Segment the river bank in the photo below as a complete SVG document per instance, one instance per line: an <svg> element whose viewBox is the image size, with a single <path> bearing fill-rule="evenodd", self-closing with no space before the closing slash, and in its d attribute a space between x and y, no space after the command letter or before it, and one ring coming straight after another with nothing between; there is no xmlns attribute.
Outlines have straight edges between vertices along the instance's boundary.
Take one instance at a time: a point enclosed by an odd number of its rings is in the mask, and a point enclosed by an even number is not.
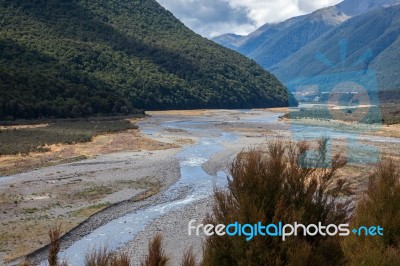
<svg viewBox="0 0 400 266"><path fill-rule="evenodd" d="M239 114L233 111L226 111L225 116L220 113L202 112L202 116L212 117L215 127L237 134L238 138L237 143L224 143L224 150L213 155L202 167L209 175L217 175L219 171L226 171L237 153L246 149L263 146L268 141L297 141L296 131L303 130L307 123L303 124L293 125L285 121L278 121L283 109L278 110L260 110ZM187 229L188 222L193 219L200 223L206 215L212 213L213 198L208 198L158 218L150 224L121 250L127 252L131 257L131 265L137 265L146 256L148 241L157 234L163 235L166 255L171 258L170 265L179 265L182 254L192 246L196 258L200 261L202 253L202 243L205 237L188 236ZM349 144L354 140L361 138L364 144L377 148L374 152L379 151L382 156L390 157L396 160L400 160L400 153L392 147L400 147L399 139L391 138L385 139L387 135L375 134L366 134L374 131L366 132L355 125L351 128L345 128L351 132L349 139L345 138L346 134L341 132L340 126L331 131L328 124L315 124L310 125L310 130L304 130L304 136L314 137L316 132L320 133L320 136L324 136L324 130L317 130L321 127L328 127L334 142L332 152L343 152L352 159L350 154L346 154ZM367 151L353 151L355 156L346 167L340 170L339 174L351 183L357 196L367 188L368 177L375 163L358 161L363 156L368 156L368 148ZM384 142L389 139L395 142Z"/></svg>
<svg viewBox="0 0 400 266"><path fill-rule="evenodd" d="M89 142L70 145L60 144L51 146L49 151L44 153L32 153L28 155L2 156L0 160L1 168L23 173L0 177L0 264L30 253L42 247L48 243L48 230L58 224L62 225L62 233L68 232L83 223L91 216L118 203L133 200L138 201L143 198L147 198L158 193L179 179L179 165L174 156L179 150L181 146L193 142L193 139L184 139L172 134L168 142L161 142L148 138L138 130L127 130L119 133L98 135ZM101 223L97 223L79 235L85 234ZM25 171L35 166L35 170Z"/></svg>
<svg viewBox="0 0 400 266"><path fill-rule="evenodd" d="M135 214L150 211L151 217L143 222L138 229L134 224L124 226L130 229L123 234L127 239L122 245L115 243L117 249L128 250L135 266L143 256L150 238L158 232L164 235L167 250L174 262L178 261L187 247L193 245L196 255L201 256L201 238L187 236L187 222L193 219L199 220L211 211L213 185L226 179L229 165L237 153L244 149L254 148L273 140L288 141L300 141L299 134L312 141L326 133L334 139L333 151L343 151L354 140L358 140L359 135L357 131L346 132L330 128L326 125L301 125L289 124L285 121L279 121L280 111L258 110L200 110L188 111L150 112L151 117L138 123L141 135L147 142L158 143L158 147L169 147L165 150L145 150L113 153L78 162L39 169L28 173L0 178L0 189L13 191L14 187L24 195L19 207L9 202L7 213L0 214L18 221L22 212L27 218L18 222L28 228L37 228L43 238L38 242L39 236L26 234L28 248L43 246L47 241L47 230L56 223L60 221L69 225L70 221L77 222L78 227L63 238L62 245L64 252L81 240L94 241L91 234L101 227L118 220L123 224L136 220ZM369 150L355 150L355 160L341 172L351 181L358 191L362 191L367 182L367 176L374 163L356 161L369 156ZM400 140L362 135L362 142L380 150L382 154L396 159L400 157ZM44 259L45 251L33 254L32 259L37 262ZM9 223L2 230L15 231L16 223ZM34 191L39 188L43 191L51 191L55 195L41 194ZM66 195L72 195L73 201L68 201ZM71 219L71 212L80 218ZM21 235L29 229L20 229ZM2 256L11 254L3 250ZM17 242L7 242L17 247ZM202 183L196 182L203 179L208 182ZM95 197L90 200L86 198L91 195ZM109 244L114 248L112 239Z"/></svg>

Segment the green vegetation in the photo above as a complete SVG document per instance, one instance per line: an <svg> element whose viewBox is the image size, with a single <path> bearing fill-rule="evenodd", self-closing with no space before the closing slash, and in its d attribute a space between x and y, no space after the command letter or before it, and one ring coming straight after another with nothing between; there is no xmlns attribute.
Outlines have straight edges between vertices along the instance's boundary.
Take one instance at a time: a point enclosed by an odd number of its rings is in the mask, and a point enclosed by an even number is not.
<svg viewBox="0 0 400 266"><path fill-rule="evenodd" d="M71 198L78 199L82 199L88 201L93 201L98 200L105 197L105 195L108 195L113 193L114 191L113 187L109 186L102 185L100 186L95 186L87 188L81 191L75 193L71 195Z"/></svg>
<svg viewBox="0 0 400 266"><path fill-rule="evenodd" d="M49 0L26 1L22 0L0 0L0 120L12 120L18 118L30 119L44 117L78 117L102 114L126 114L135 112L134 108L149 109L241 108L287 106L289 101L295 104L295 100L275 77L269 74L254 62L193 33L154 0L98 0L94 1L76 0L69 1Z"/></svg>
<svg viewBox="0 0 400 266"><path fill-rule="evenodd" d="M366 107L358 108L351 108L339 110L330 110L324 106L324 108L318 107L313 107L311 108L300 108L299 110L295 110L285 114L283 117L290 119L300 119L304 118L324 120L339 120L349 122L359 122L367 124L380 124L384 121L380 110L376 108L364 108ZM387 121L395 122L397 120L389 120L387 117ZM362 118L360 121L360 117Z"/></svg>
<svg viewBox="0 0 400 266"><path fill-rule="evenodd" d="M120 119L114 120L109 120L90 119L86 120L67 121L51 123L46 127L27 128L17 129L10 129L0 130L0 155L28 154L31 152L43 152L48 151L47 145L58 144L70 144L86 142L90 141L95 136L99 134L110 133L124 131L128 129L137 129L137 126L131 123L127 120Z"/></svg>
<svg viewBox="0 0 400 266"><path fill-rule="evenodd" d="M300 119L305 118L323 120L339 120L347 122L359 122L367 124L381 124L385 125L400 124L400 95L399 91L395 91L382 91L379 95L379 101L376 107L364 107L356 108L356 105L350 108L338 110L329 110L327 106L319 106L318 104L327 104L323 99L321 102L311 102L311 104L317 104L312 107L303 107L285 114L283 117L290 119Z"/></svg>
<svg viewBox="0 0 400 266"><path fill-rule="evenodd" d="M398 89L396 90L392 90L384 91L380 92L379 96L381 113L382 113L383 123L388 125L393 124L400 124L400 90Z"/></svg>
<svg viewBox="0 0 400 266"><path fill-rule="evenodd" d="M382 124L388 125L395 124L400 124L400 107L399 105L400 101L396 104L385 104L385 105L381 107L382 117Z"/></svg>
<svg viewBox="0 0 400 266"><path fill-rule="evenodd" d="M71 217L88 217L110 206L110 203L108 202L104 203L101 203L89 206L89 207L82 208L76 211L74 211L71 213L70 214Z"/></svg>

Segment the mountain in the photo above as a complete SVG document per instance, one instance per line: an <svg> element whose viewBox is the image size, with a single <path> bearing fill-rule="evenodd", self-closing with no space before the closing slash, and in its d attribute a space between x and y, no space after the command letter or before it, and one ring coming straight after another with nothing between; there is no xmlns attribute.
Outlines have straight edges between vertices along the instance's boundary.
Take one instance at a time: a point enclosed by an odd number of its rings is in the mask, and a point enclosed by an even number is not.
<svg viewBox="0 0 400 266"><path fill-rule="evenodd" d="M234 47L230 45L230 44L235 42L241 38L243 37L243 36L235 34L228 33L214 38L213 41L214 41L228 48L229 48L233 49Z"/></svg>
<svg viewBox="0 0 400 266"><path fill-rule="evenodd" d="M244 40L237 41L240 45L236 50L241 53L246 55L255 60L262 66L267 69L303 47L320 36L322 34L346 20L347 16L334 7L330 7L312 13L306 16L302 16L293 18L281 23L273 25L268 24L262 27L262 32L257 31Z"/></svg>
<svg viewBox="0 0 400 266"><path fill-rule="evenodd" d="M282 73L293 66L282 62L298 63L294 60L290 60L291 56L300 51L328 32L338 27L353 17L367 13L381 7L389 7L400 3L400 0L345 0L337 5L321 9L309 14L292 18L280 23L274 24L266 24L250 34L231 41L222 43L218 37L213 40L227 47L235 50L253 59L266 69L277 75L285 82L286 76ZM312 46L315 50L318 47ZM351 36L342 36L346 38Z"/></svg>
<svg viewBox="0 0 400 266"><path fill-rule="evenodd" d="M337 9L338 8L343 12L349 16L355 16L360 15L366 13L375 8L382 7L387 7L399 4L400 2L399 0L362 0L358 1L350 0L345 0L337 5Z"/></svg>
<svg viewBox="0 0 400 266"><path fill-rule="evenodd" d="M57 0L0 0L0 120L22 118L28 119L42 117L75 117L104 114L127 114L137 109L239 108L285 106L292 97L275 77L264 70L253 61L237 53L223 47L192 32L154 0L73 0L69 1Z"/></svg>
<svg viewBox="0 0 400 266"><path fill-rule="evenodd" d="M400 73L400 5L390 7L374 9L367 13L348 20L344 23L326 33L299 51L293 54L270 68L278 77L287 82L299 77L308 77L319 76L334 72L339 73L344 73L356 70L361 71L375 71L378 81L378 88L386 90L400 88L400 81L397 74ZM333 68L328 64L315 59L317 54L322 55L332 63L337 66ZM347 46L341 48L339 44L342 40L346 40ZM343 56L341 50L345 52Z"/></svg>
<svg viewBox="0 0 400 266"><path fill-rule="evenodd" d="M273 24L266 24L254 32L248 35L229 43L220 42L219 37L212 39L220 44L237 51L253 59L266 69L279 62L288 56L297 51L327 31L333 28L349 18L349 17L336 7L328 7L314 12L310 14L289 19L281 23Z"/></svg>

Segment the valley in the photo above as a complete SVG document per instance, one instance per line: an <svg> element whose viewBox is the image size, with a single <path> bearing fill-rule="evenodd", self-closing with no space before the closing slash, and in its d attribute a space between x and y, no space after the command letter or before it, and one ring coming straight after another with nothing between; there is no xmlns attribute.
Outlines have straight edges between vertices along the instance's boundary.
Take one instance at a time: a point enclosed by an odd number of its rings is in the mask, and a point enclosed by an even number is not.
<svg viewBox="0 0 400 266"><path fill-rule="evenodd" d="M89 246L93 248L105 245L112 249L127 249L134 263L143 258L149 239L158 232L166 233L167 253L176 260L188 245L194 245L197 256L201 254L201 238L187 237L186 227L188 220L199 219L211 210L213 185L224 186L228 166L239 151L263 145L272 140L285 141L315 140L328 135L332 140L332 152L346 152L350 162L340 173L350 180L356 191L360 192L367 186L367 175L375 162L377 150L382 156L400 160L400 139L381 135L376 132L368 132L355 125L348 128L336 127L330 123L294 123L278 119L285 113L280 109L258 109L252 110L213 110L149 112L151 116L138 122L141 139L137 137L139 133L115 133L115 137L129 134L137 139L131 143L152 142L154 146L133 146L125 145L125 149L97 153L89 158L81 161L41 168L24 173L0 178L0 186L2 198L2 257L7 260L31 252L47 243L47 230L56 224L62 224L63 232L71 231L62 238L62 254L76 265L80 264ZM44 249L31 256L34 261L39 262L47 256ZM390 130L395 128L382 126L382 130ZM106 137L113 140L114 133ZM124 238L114 238L116 233ZM110 141L109 148L116 144ZM30 228L36 229L27 235ZM91 245L84 244L89 240Z"/></svg>
<svg viewBox="0 0 400 266"><path fill-rule="evenodd" d="M0 0L0 265L13 266L70 266L277 265L397 265L400 258L400 78L400 0L255 1L151 0ZM221 234L196 231L197 236L190 233L192 220L205 230L222 225L226 230ZM348 227L348 234L338 234L341 225ZM234 224L240 227L233 233L227 229ZM369 230L379 228L379 236ZM279 228L275 234L268 228Z"/></svg>

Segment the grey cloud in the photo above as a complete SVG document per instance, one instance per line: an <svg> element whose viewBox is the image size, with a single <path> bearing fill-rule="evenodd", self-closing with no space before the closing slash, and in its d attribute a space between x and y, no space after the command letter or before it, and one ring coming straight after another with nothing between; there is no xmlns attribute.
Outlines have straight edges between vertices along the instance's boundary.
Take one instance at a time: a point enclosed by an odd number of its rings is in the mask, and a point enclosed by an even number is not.
<svg viewBox="0 0 400 266"><path fill-rule="evenodd" d="M232 8L227 0L178 0L174 1L168 0L158 0L159 3L174 14L178 18L190 28L200 34L207 37L211 37L232 31L247 31L255 29L255 23L249 18L246 10L242 9Z"/></svg>
<svg viewBox="0 0 400 266"><path fill-rule="evenodd" d="M298 0L298 3L299 9L307 13L315 11L315 10L320 8L337 4L340 0L325 0L318 1L302 0Z"/></svg>
<svg viewBox="0 0 400 266"><path fill-rule="evenodd" d="M226 33L247 34L254 30L265 23L281 21L291 17L308 13L320 8L335 4L342 0L337 0L276 0L156 0L163 6L170 11L187 26L196 32L206 37L212 37Z"/></svg>
<svg viewBox="0 0 400 266"><path fill-rule="evenodd" d="M299 9L305 12L311 12L315 10L317 6L317 3L316 5L315 1L302 0L298 0L298 3Z"/></svg>

